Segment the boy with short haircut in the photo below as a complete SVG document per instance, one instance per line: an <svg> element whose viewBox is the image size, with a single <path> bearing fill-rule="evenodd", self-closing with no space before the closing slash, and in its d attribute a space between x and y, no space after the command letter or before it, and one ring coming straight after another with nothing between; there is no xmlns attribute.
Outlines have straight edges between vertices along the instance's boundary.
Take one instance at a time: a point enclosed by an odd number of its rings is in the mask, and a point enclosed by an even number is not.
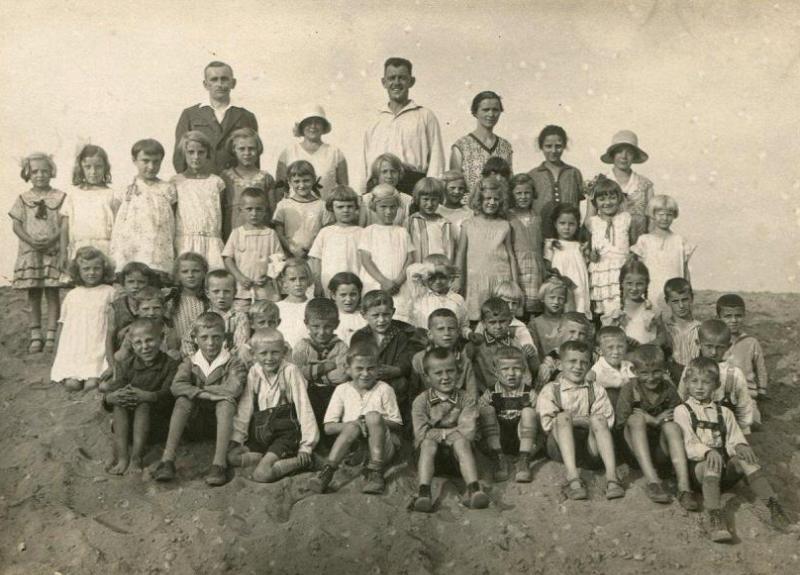
<svg viewBox="0 0 800 575"><path fill-rule="evenodd" d="M257 330L269 328L272 329L277 329L281 322L280 310L274 302L267 300L257 300L251 304L246 313L248 321L248 325L250 333L250 338ZM252 354L248 338L248 341L238 346L237 351L237 356L249 369L253 363ZM286 350L286 357L291 359L292 350L288 343L284 341L284 345Z"/></svg>
<svg viewBox="0 0 800 575"><path fill-rule="evenodd" d="M722 490L732 486L744 475L751 489L767 508L770 514L769 525L778 530L783 530L789 525L789 521L762 469L755 454L748 444L732 412L726 407L720 405L714 398L720 387L721 374L717 362L712 358L700 357L691 360L684 374L688 395L686 401L674 409L675 421L682 430L685 449L690 463L690 474L702 487L704 505L708 514L711 540L717 542L731 541L732 537L723 518L720 498Z"/></svg>
<svg viewBox="0 0 800 575"><path fill-rule="evenodd" d="M668 363L671 377L674 381L678 381L685 367L691 359L699 356L700 352L698 333L700 322L693 317L693 291L690 283L685 278L671 278L665 283L664 290L665 301L671 312L669 317L662 319L667 336L667 340L672 352L672 357Z"/></svg>
<svg viewBox="0 0 800 575"><path fill-rule="evenodd" d="M370 459L366 467L366 482L361 492L372 494L382 494L385 488L383 473L385 466L390 463L399 445L399 437L395 434L402 429L402 420L395 393L391 386L378 379L379 368L378 347L372 342L368 340L352 345L347 354L347 369L349 380L335 388L324 418L324 430L326 434L337 436L322 470L311 481L309 488L317 493L324 493L329 487L336 470L355 443L365 437L369 446Z"/></svg>
<svg viewBox="0 0 800 575"><path fill-rule="evenodd" d="M590 377L594 377L595 382L605 388L612 406L616 405L620 390L628 381L634 377L631 362L625 359L627 352L627 339L624 330L617 326L604 326L597 333L597 343L600 353L599 359L595 362L590 371Z"/></svg>
<svg viewBox="0 0 800 575"><path fill-rule="evenodd" d="M237 286L236 279L231 273L223 269L216 269L207 273L205 281L206 294L210 305L208 311L216 314L223 319L225 330L224 346L230 351L236 353L240 347L248 342L251 334L248 316L246 312L237 310L233 307ZM184 348L190 347L196 351L199 347L190 332L185 339Z"/></svg>
<svg viewBox="0 0 800 575"><path fill-rule="evenodd" d="M547 452L551 459L565 463L567 470L567 483L563 486L568 499L579 500L587 499L588 495L585 485L579 475L577 464L581 459L595 465L599 456L605 468L606 482L606 499L624 498L625 492L616 474L616 459L611 431L614 421L614 410L603 387L586 379L591 355L587 344L577 341L567 341L559 347L559 374L555 380L545 385L538 396L536 409L541 419L542 428L547 434Z"/></svg>
<svg viewBox="0 0 800 575"><path fill-rule="evenodd" d="M432 509L431 483L435 472L436 456L455 457L467 487L467 502L470 508L479 509L487 507L489 502L478 481L478 473L472 446L475 435L478 414L474 398L458 388L458 364L452 351L440 348L424 351L423 363L425 380L428 388L417 396L413 403L412 414L415 447L419 450L418 469L419 492L413 503L414 510L429 513Z"/></svg>
<svg viewBox="0 0 800 575"><path fill-rule="evenodd" d="M373 290L362 296L361 311L368 325L354 333L351 342L351 347L369 342L377 346L378 352L377 379L390 385L396 394L397 402L408 416L410 404L409 379L411 375L411 364L414 354L424 348L424 339L415 328L403 322L392 319L395 311L394 300L388 292L381 290Z"/></svg>
<svg viewBox="0 0 800 575"><path fill-rule="evenodd" d="M557 331L557 339L559 346L568 341L577 341L586 344L590 350L590 356L594 358L591 345L591 339L592 327L584 314L577 312L567 312L563 314L562 319ZM546 354L538 369L538 388L551 381L555 380L559 373L558 363L559 357L559 347L557 347Z"/></svg>
<svg viewBox="0 0 800 575"><path fill-rule="evenodd" d="M538 366L539 351L535 343L530 330L516 315L524 311L525 295L521 288L515 283L509 280L501 280L492 290L492 295L501 299L507 304L512 316L512 320L509 327L509 331L516 344L515 346L522 350L526 356L534 359ZM475 334L482 334L484 330L483 322L479 322L475 327Z"/></svg>
<svg viewBox="0 0 800 575"><path fill-rule="evenodd" d="M624 431L625 441L633 453L647 482L646 494L655 503L669 503L671 498L665 491L659 478L654 460L659 463L671 462L677 478L679 494L678 501L685 510L696 511L699 507L690 486L686 456L683 445L683 439L680 429L673 420L674 408L682 402L676 388L669 379L663 352L657 345L647 344L639 347L630 354L634 378L622 387L616 405L616 426Z"/></svg>
<svg viewBox="0 0 800 575"><path fill-rule="evenodd" d="M458 317L451 309L441 308L432 312L428 318L428 344L427 349L417 352L412 359L411 393L416 395L425 389L425 379L424 358L427 352L433 349L441 349L450 351L454 355L458 368L458 376L457 389L462 390L470 397L477 401L478 393L478 382L473 367L472 362L467 353L460 349L460 331Z"/></svg>
<svg viewBox="0 0 800 575"><path fill-rule="evenodd" d="M304 317L309 336L299 341L292 354L292 361L301 371L303 376L308 383L308 396L318 425L322 427L323 419L335 387L347 380L346 358L348 346L337 337L335 333L339 323L338 309L332 300L325 298L314 298L306 305Z"/></svg>
<svg viewBox="0 0 800 575"><path fill-rule="evenodd" d="M131 347L131 353L116 363L114 377L103 398L103 403L113 410L114 460L108 472L121 476L126 472L142 472L143 455L152 427L159 429L166 426L158 425L167 419L171 406L170 386L180 363L161 350L163 329L160 320L138 318L129 326L126 338ZM130 436L133 444L129 451Z"/></svg>
<svg viewBox="0 0 800 575"><path fill-rule="evenodd" d="M523 376L527 367L525 355L521 350L510 347L500 347L495 355L498 376L493 386L485 391L478 402L481 434L491 454L491 459L494 465L494 480L505 481L508 477L508 464L505 455L518 454L515 481L526 483L532 481L530 463L534 448L539 421L535 409L537 396L531 386L524 383Z"/></svg>
<svg viewBox="0 0 800 575"><path fill-rule="evenodd" d="M249 341L254 363L248 373L246 385L233 420L233 432L226 459L231 466L242 467L257 464L251 478L258 482L273 482L310 466L312 461L311 454L319 438L319 433L310 401L306 391L306 380L298 367L285 360L285 342L280 332L273 328L264 328L256 331Z"/></svg>
<svg viewBox="0 0 800 575"><path fill-rule="evenodd" d="M243 363L225 347L225 321L215 312L205 312L196 319L192 333L199 349L196 353L181 364L171 384L171 391L176 399L170 422L169 431L162 459L153 474L155 481L170 481L176 477L175 462L177 448L187 424L191 432L203 432L216 427L216 442L213 462L205 482L211 486L221 486L227 481L226 465L226 454L232 431L232 423L238 399L246 382L247 370Z"/></svg>
<svg viewBox="0 0 800 575"><path fill-rule="evenodd" d="M134 297L137 303L137 308L135 314L137 318L156 320L162 328L161 339L161 350L176 359L181 360L180 341L174 328L168 324L168 320L165 316L165 298L163 293L160 289L153 286L146 286L138 291ZM121 344L119 348L114 354L114 360L115 364L131 357L133 353L130 337L130 324L118 332L117 339L121 339ZM104 391L105 384L101 382L99 390Z"/></svg>
<svg viewBox="0 0 800 575"><path fill-rule="evenodd" d="M481 321L484 326L484 332L467 346L467 353L472 359L474 368L479 385L479 392L490 389L498 378L494 357L497 351L502 347L508 346L521 349L520 345L512 336L510 329L513 317L508 304L499 297L490 297L481 306ZM538 358L526 355L526 368L523 378L526 385L531 385L533 381L533 374L537 374L538 366Z"/></svg>
<svg viewBox="0 0 800 575"><path fill-rule="evenodd" d="M768 397L768 378L764 354L759 342L754 336L747 334L742 330L744 323L746 310L744 300L736 294L727 294L720 297L716 303L717 317L728 325L731 332L731 345L724 358L731 364L742 370L746 380L753 407L753 421L756 425L761 423L761 416L756 399Z"/></svg>
<svg viewBox="0 0 800 575"><path fill-rule="evenodd" d="M714 390L713 395L714 401L728 408L735 414L737 422L745 436L750 434L753 421L753 404L743 372L725 359L725 355L730 346L731 334L730 329L723 321L716 319L702 321L698 331L701 356L716 361L719 367L721 385ZM685 400L688 396L688 390L685 379L686 370L684 370L678 388L679 395Z"/></svg>

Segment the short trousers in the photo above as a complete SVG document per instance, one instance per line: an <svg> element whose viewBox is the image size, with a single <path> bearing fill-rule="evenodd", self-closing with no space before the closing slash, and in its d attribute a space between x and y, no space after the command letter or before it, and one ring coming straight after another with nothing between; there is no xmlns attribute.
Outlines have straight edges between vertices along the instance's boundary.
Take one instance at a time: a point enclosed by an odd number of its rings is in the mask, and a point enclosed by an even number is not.
<svg viewBox="0 0 800 575"><path fill-rule="evenodd" d="M394 459L394 457L401 445L401 441L398 435L392 432L387 426L384 431L383 446L384 464L387 464ZM358 423L364 438L368 439L369 437L368 429L363 418L359 418Z"/></svg>
<svg viewBox="0 0 800 575"><path fill-rule="evenodd" d="M502 418L498 417L498 422L500 430L500 441L502 453L515 455L519 453L520 445L519 432L519 428L521 417L511 418Z"/></svg>
<svg viewBox="0 0 800 575"><path fill-rule="evenodd" d="M573 434L575 446L576 460L576 466L591 469L596 469L602 467L602 460L599 456L593 456L590 452L588 448L589 429L580 427L573 427ZM547 437L546 446L547 453L549 458L555 461L564 463L561 452L555 437L555 433L551 432Z"/></svg>
<svg viewBox="0 0 800 575"><path fill-rule="evenodd" d="M203 399L194 399L192 402L192 409L185 428L184 435L190 440L215 439L217 425L216 408L217 402Z"/></svg>
<svg viewBox="0 0 800 575"><path fill-rule="evenodd" d="M291 457L297 453L301 436L301 430L292 404L284 404L273 408L254 412L251 421L247 446L252 451L262 453L272 453L281 458Z"/></svg>
<svg viewBox="0 0 800 575"><path fill-rule="evenodd" d="M731 458L726 453L723 457L723 463L724 467L721 476L720 488L724 491L730 489L742 479L744 475L736 463L736 458ZM700 462L689 460L688 462L690 481L695 488L702 491L702 484L697 478L695 469Z"/></svg>
<svg viewBox="0 0 800 575"><path fill-rule="evenodd" d="M334 385L326 386L321 386L309 383L307 387L307 393L318 427L322 431L324 428L324 416L332 396L335 389Z"/></svg>

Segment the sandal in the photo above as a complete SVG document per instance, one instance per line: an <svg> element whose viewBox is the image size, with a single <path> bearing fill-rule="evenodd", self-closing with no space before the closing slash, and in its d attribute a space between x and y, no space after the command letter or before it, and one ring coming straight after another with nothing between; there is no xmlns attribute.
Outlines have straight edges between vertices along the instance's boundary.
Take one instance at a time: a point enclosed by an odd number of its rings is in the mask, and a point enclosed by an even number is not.
<svg viewBox="0 0 800 575"><path fill-rule="evenodd" d="M50 353L55 350L55 341L56 329L48 329L45 341L44 348L44 352Z"/></svg>
<svg viewBox="0 0 800 575"><path fill-rule="evenodd" d="M588 493L584 481L579 477L567 481L562 487L562 489L567 498L571 500L584 500L588 499ZM573 486L577 484L577 487Z"/></svg>
<svg viewBox="0 0 800 575"><path fill-rule="evenodd" d="M611 500L625 497L625 490L621 485L618 480L608 480L606 488L606 499Z"/></svg>

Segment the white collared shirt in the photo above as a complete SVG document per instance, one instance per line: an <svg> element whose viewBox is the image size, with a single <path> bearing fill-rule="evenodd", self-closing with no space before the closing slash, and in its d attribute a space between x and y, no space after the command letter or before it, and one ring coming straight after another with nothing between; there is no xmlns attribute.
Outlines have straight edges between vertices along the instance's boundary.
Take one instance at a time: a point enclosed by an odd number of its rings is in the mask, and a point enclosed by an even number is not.
<svg viewBox="0 0 800 575"><path fill-rule="evenodd" d="M226 349L224 347L214 360L209 364L202 352L199 349L192 357L192 363L199 368L207 379L216 369L226 364L231 357L230 352Z"/></svg>
<svg viewBox="0 0 800 575"><path fill-rule="evenodd" d="M216 107L207 102L199 102L199 107L210 107L212 110L219 124L221 125L228 110L231 106L230 102L226 105L222 107Z"/></svg>

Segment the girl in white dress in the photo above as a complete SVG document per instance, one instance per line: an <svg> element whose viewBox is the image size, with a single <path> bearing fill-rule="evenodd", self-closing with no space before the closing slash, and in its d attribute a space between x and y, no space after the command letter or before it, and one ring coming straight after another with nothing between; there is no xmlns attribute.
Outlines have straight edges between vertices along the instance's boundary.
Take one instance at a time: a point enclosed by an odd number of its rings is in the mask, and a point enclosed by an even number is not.
<svg viewBox="0 0 800 575"><path fill-rule="evenodd" d="M363 284L358 276L350 272L339 272L333 276L328 284L327 288L339 311L339 324L336 330L336 335L349 346L354 333L367 325L366 320L360 312L360 301L363 288Z"/></svg>
<svg viewBox="0 0 800 575"><path fill-rule="evenodd" d="M335 224L322 227L309 252L309 261L316 279L316 296L331 295L327 290L328 284L335 274L342 272L360 273L360 266L358 255L358 242L363 229L358 224L359 196L348 186L338 186L331 193L326 201L327 214L333 214Z"/></svg>
<svg viewBox="0 0 800 575"><path fill-rule="evenodd" d="M186 171L174 177L173 184L177 193L178 206L175 244L177 253L196 252L205 258L211 270L223 268L221 229L222 220L221 199L226 186L220 177L210 173L211 144L206 135L198 131L189 131L184 134L179 144L185 155L187 164Z"/></svg>
<svg viewBox="0 0 800 575"><path fill-rule="evenodd" d="M311 247L323 224L328 221L324 203L320 199L316 181L316 173L313 166L309 162L298 160L290 165L288 171L289 182L291 190L290 195L279 202L273 218L274 227L286 252L298 258L306 258Z"/></svg>
<svg viewBox="0 0 800 575"><path fill-rule="evenodd" d="M312 284L312 274L307 262L297 258L290 258L284 262L273 264L273 270L280 269L276 275L282 291L287 296L276 304L280 312L280 324L278 328L287 343L293 350L303 338L308 337L308 330L305 323L305 309L308 299L307 295L308 289Z"/></svg>
<svg viewBox="0 0 800 575"><path fill-rule="evenodd" d="M74 187L69 190L63 205L62 245L67 249L62 255L63 269L69 260L74 258L78 248L85 246L92 246L100 250L106 255L110 255L110 243L114 218L112 207L113 192L108 188L111 181L111 169L107 154L101 147L88 144L81 148L76 158L72 180Z"/></svg>
<svg viewBox="0 0 800 575"><path fill-rule="evenodd" d="M653 301L659 311L663 312L668 309L665 302L664 285L671 278L683 278L690 282L688 262L696 247L685 241L683 237L671 231L672 222L679 216L678 204L672 197L665 195L655 195L649 205L649 216L653 225L653 231L640 236L630 250L644 262L650 272L650 300Z"/></svg>
<svg viewBox="0 0 800 575"><path fill-rule="evenodd" d="M396 156L390 153L384 153L375 158L371 166L369 178L367 182L366 192L361 198L361 207L359 213L359 223L363 228L378 222L376 214L370 207L373 195L373 188L381 184L388 184L395 189L404 176L405 172L402 161ZM399 193L399 206L394 221L394 225L406 226L413 199L410 194Z"/></svg>
<svg viewBox="0 0 800 575"><path fill-rule="evenodd" d="M114 270L107 257L99 250L89 245L78 249L69 267L70 273L76 286L65 297L62 305L58 331L55 357L51 371L51 381L63 382L67 390L72 391L95 388L106 373L110 363L107 335L110 313L110 305L114 298L114 288L110 284Z"/></svg>
<svg viewBox="0 0 800 575"><path fill-rule="evenodd" d="M111 239L111 256L119 273L128 262L139 262L160 273L165 277L172 272L174 261L174 236L175 232L174 211L177 200L174 185L157 178L164 155L164 147L157 140L147 139L136 142L132 149L132 157L138 173L133 182L124 192L116 191L113 195L112 206L116 213Z"/></svg>
<svg viewBox="0 0 800 575"><path fill-rule="evenodd" d="M319 184L322 201L326 201L328 196L337 185L348 185L348 170L346 160L342 152L336 147L322 141L322 136L331 132L331 124L326 118L324 109L317 104L308 110L295 125L293 132L294 136L302 139L282 151L279 157L275 175L279 181L287 180L287 167L297 160L304 160L312 164L319 179Z"/></svg>
<svg viewBox="0 0 800 575"><path fill-rule="evenodd" d="M580 212L577 206L564 203L556 205L551 216L552 224L558 237L545 239L544 254L544 259L549 261L549 267L557 269L559 274L570 279L575 285L573 292L574 304L568 302L566 311L576 311L584 314L591 320L591 311L589 277L585 250L587 246L579 241L580 217Z"/></svg>

